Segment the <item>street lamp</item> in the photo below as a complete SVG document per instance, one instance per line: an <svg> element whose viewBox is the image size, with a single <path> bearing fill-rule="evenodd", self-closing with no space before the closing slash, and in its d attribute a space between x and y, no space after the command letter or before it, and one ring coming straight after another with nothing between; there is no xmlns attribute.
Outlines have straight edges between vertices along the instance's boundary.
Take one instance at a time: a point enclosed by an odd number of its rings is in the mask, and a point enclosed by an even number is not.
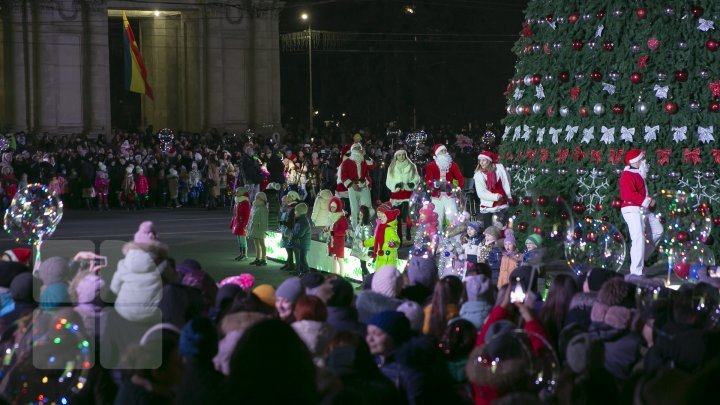
<svg viewBox="0 0 720 405"><path fill-rule="evenodd" d="M309 125L309 131L311 135L313 131L313 118L314 114L313 103L313 96L312 73L312 42L311 23L309 15L306 13L302 13L300 18L308 23L308 50L309 72Z"/></svg>

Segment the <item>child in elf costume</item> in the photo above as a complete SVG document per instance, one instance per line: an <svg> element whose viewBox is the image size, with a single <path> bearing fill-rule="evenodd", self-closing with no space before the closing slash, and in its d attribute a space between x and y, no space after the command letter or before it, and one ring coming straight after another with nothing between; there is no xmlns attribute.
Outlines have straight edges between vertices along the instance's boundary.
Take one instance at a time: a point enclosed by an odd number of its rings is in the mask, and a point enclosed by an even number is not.
<svg viewBox="0 0 720 405"><path fill-rule="evenodd" d="M250 218L251 208L250 210L249 191L244 187L237 187L235 197L235 208L230 227L234 235L236 235L240 254L234 259L237 261L241 261L247 259L247 234L246 227Z"/></svg>
<svg viewBox="0 0 720 405"><path fill-rule="evenodd" d="M392 208L389 204L382 204L377 211L377 224L373 237L365 241L364 245L367 247L372 247L372 254L374 257L374 266L376 270L385 265L391 265L397 267L398 255L397 251L400 246L400 240L397 231L397 221L400 211Z"/></svg>
<svg viewBox="0 0 720 405"><path fill-rule="evenodd" d="M480 233L481 225L477 222L470 222L467 226L467 241L462 245L467 267L472 267L474 264L479 263L478 256L483 240Z"/></svg>
<svg viewBox="0 0 720 405"><path fill-rule="evenodd" d="M337 197L332 197L328 203L328 224L324 230L330 235L327 240L328 256L333 257L333 273L341 276L343 269L343 264L345 244L345 236L348 229L348 223L343 210L344 205L341 199Z"/></svg>

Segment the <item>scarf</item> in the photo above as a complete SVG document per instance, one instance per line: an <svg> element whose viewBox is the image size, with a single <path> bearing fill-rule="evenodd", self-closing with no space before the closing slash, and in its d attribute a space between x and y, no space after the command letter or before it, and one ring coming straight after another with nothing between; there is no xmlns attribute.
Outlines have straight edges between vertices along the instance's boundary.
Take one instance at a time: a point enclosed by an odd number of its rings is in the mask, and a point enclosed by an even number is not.
<svg viewBox="0 0 720 405"><path fill-rule="evenodd" d="M486 186L487 190L493 190L497 182L496 172L497 171L494 170L490 171L486 171L482 172L486 175Z"/></svg>
<svg viewBox="0 0 720 405"><path fill-rule="evenodd" d="M385 230L390 226L395 226L396 220L394 220L387 223L382 223L378 222L375 230L374 237L373 251L377 256L377 252L382 251L384 243Z"/></svg>

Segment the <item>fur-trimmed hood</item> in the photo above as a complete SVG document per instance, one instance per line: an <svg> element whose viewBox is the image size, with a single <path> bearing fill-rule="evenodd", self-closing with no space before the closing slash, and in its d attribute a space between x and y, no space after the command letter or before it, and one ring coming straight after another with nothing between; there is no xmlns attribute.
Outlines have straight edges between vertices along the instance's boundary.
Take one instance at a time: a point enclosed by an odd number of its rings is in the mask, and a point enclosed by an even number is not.
<svg viewBox="0 0 720 405"><path fill-rule="evenodd" d="M158 241L154 241L150 243L144 243L128 242L122 246L122 252L126 257L130 251L134 249L138 249L148 253L152 256L156 264L158 264L166 260L169 256L169 249L167 245Z"/></svg>
<svg viewBox="0 0 720 405"><path fill-rule="evenodd" d="M569 310L576 309L590 309L596 301L597 293L593 292L588 293L580 292L575 294L572 298L569 308Z"/></svg>
<svg viewBox="0 0 720 405"><path fill-rule="evenodd" d="M597 302L592 306L591 318L592 322L596 322L603 323L615 329L623 330L628 329L632 330L641 316L637 310L619 306L610 306Z"/></svg>
<svg viewBox="0 0 720 405"><path fill-rule="evenodd" d="M223 317L221 324L221 330L224 335L236 330L243 332L255 324L263 320L268 318L268 316L259 312L254 312L243 311L229 314Z"/></svg>

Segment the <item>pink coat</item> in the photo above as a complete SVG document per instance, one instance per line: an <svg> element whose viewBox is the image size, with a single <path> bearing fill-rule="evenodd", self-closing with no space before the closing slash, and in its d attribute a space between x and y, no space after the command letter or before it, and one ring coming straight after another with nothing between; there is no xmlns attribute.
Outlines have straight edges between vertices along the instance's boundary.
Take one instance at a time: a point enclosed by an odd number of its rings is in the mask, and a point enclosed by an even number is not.
<svg viewBox="0 0 720 405"><path fill-rule="evenodd" d="M135 183L135 192L139 195L143 195L148 193L149 186L148 183L147 178L142 174L138 174L137 179Z"/></svg>

